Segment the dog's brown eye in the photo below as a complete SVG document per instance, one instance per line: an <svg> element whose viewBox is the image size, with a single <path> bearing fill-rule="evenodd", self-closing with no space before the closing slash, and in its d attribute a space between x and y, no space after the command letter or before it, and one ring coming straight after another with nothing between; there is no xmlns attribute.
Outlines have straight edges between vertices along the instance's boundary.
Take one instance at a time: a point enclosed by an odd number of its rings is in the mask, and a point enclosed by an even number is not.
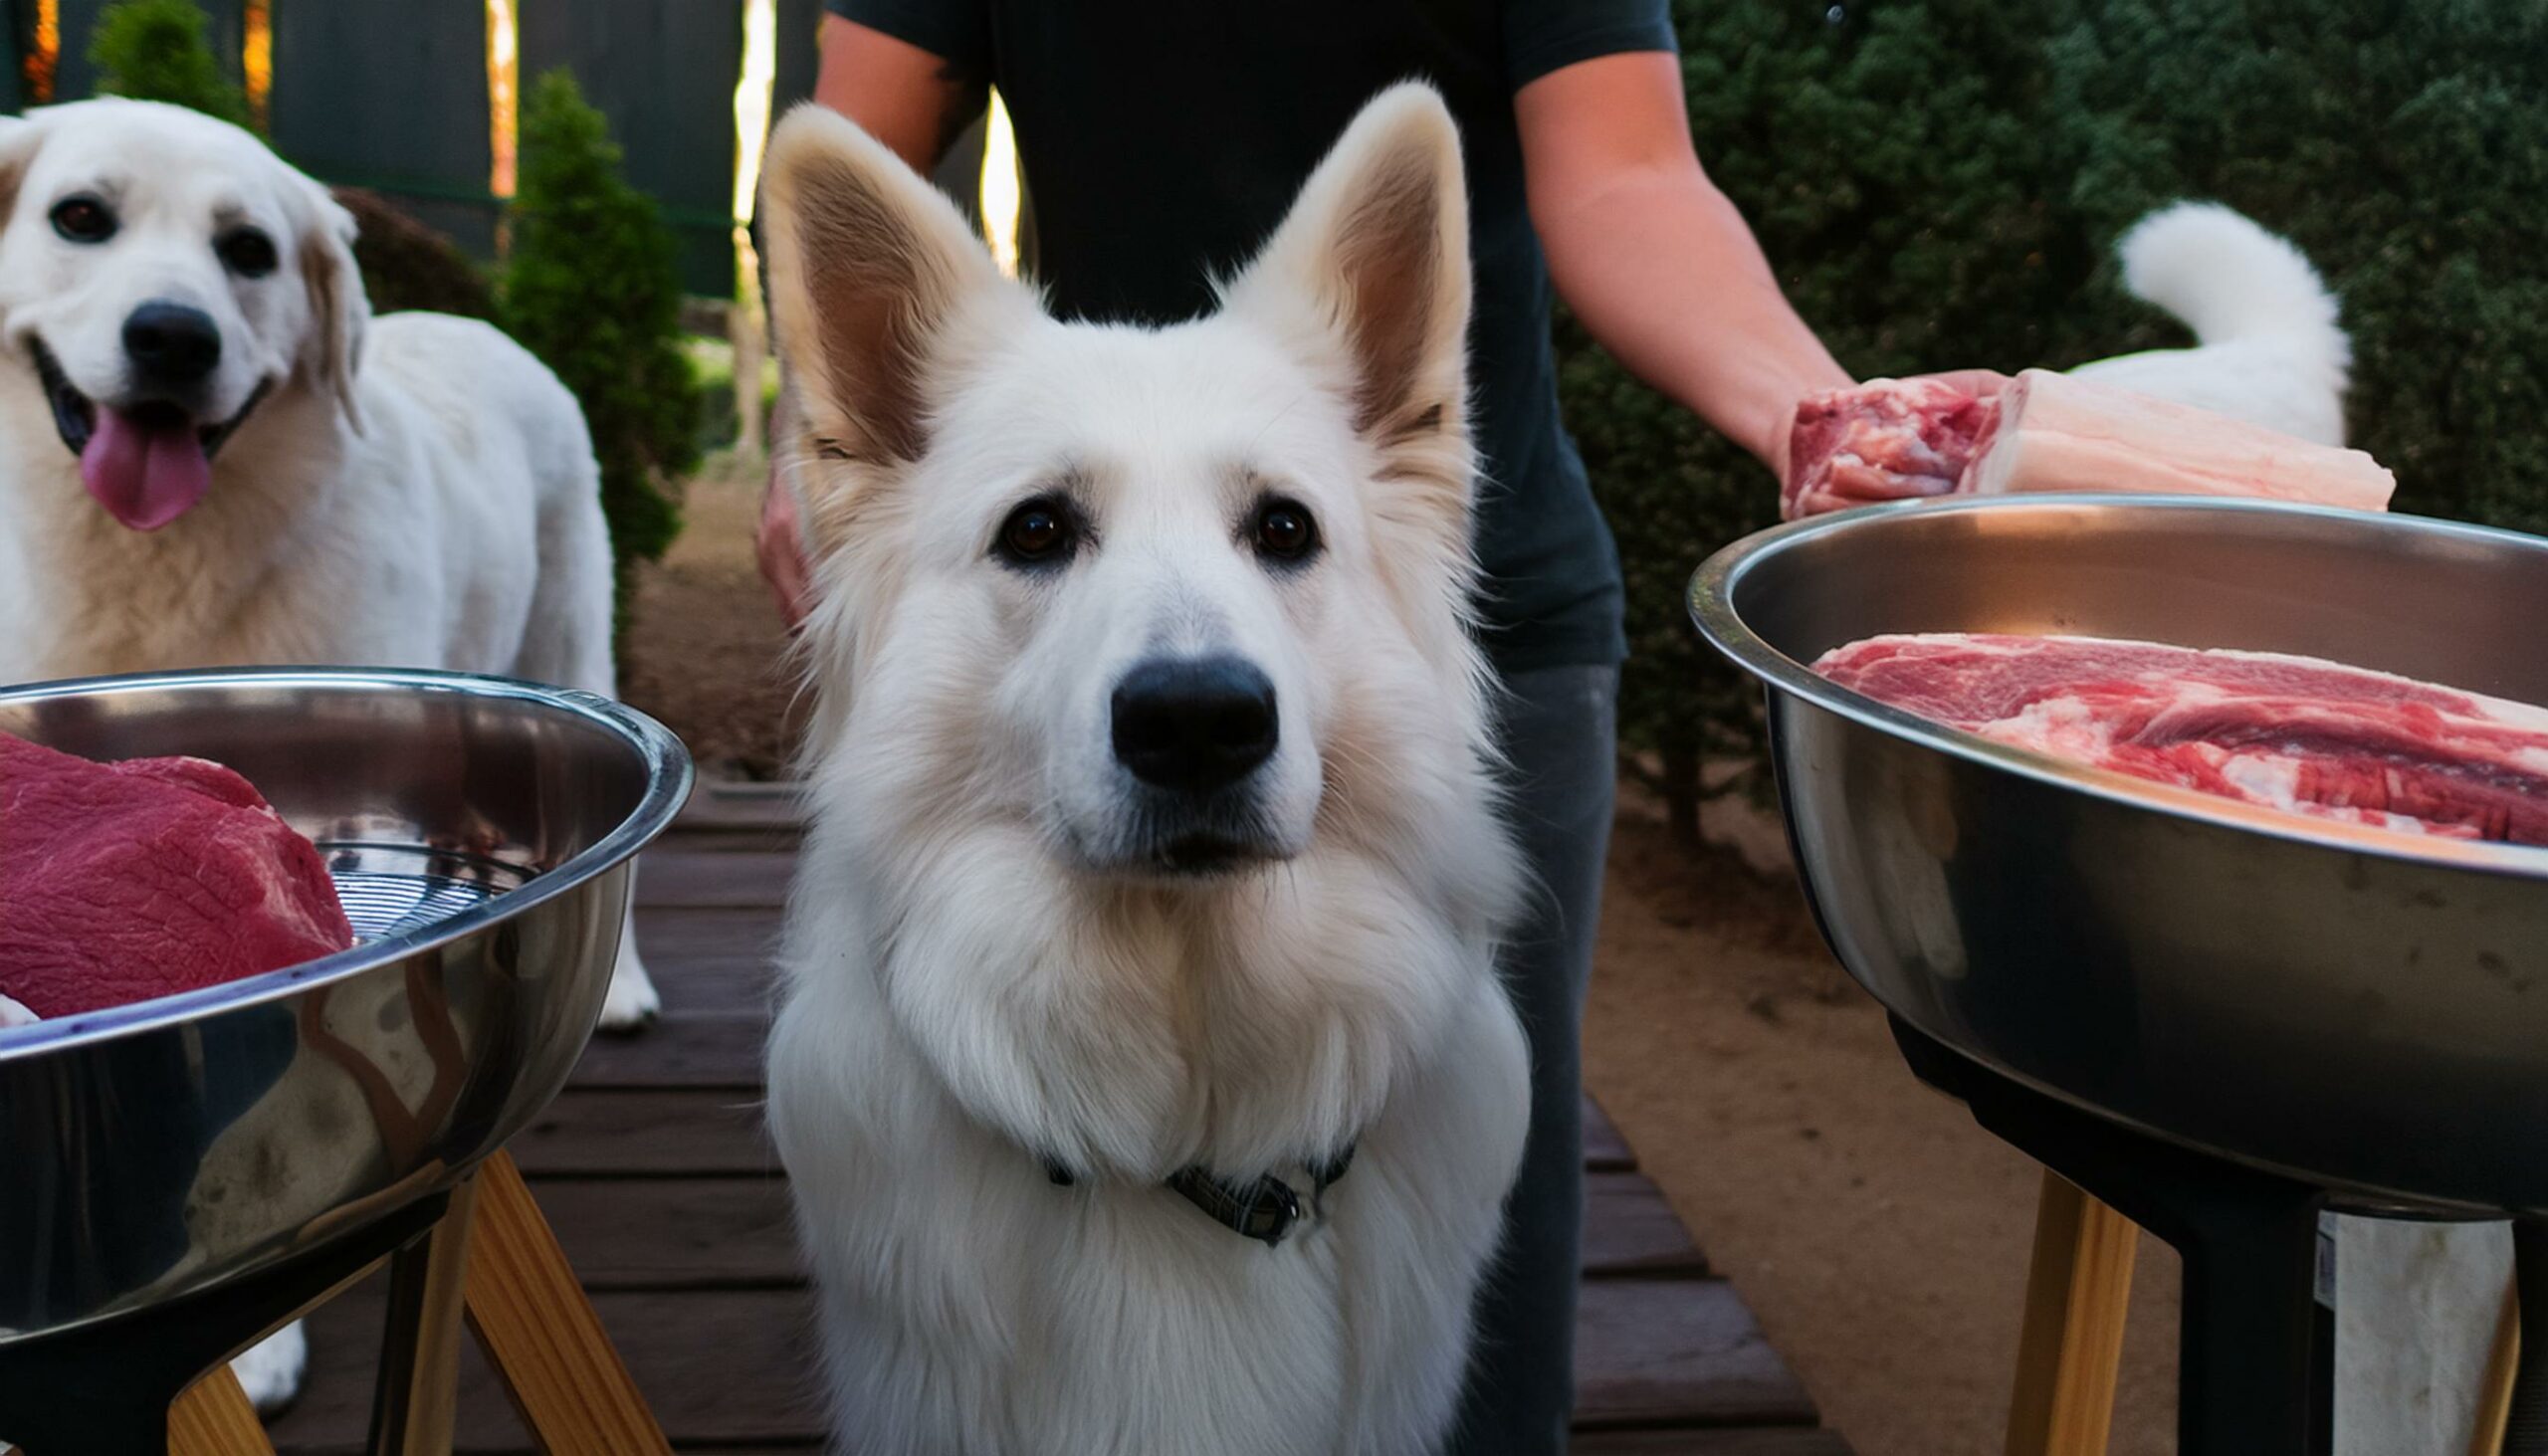
<svg viewBox="0 0 2548 1456"><path fill-rule="evenodd" d="M1307 509L1296 502L1275 499L1259 507L1254 523L1253 537L1256 548L1261 555L1277 561L1296 562L1306 558L1320 543L1314 520Z"/></svg>
<svg viewBox="0 0 2548 1456"><path fill-rule="evenodd" d="M997 554L1013 565L1054 565L1069 556L1076 534L1074 515L1068 505L1058 500L1041 499L1025 503L1012 512L1001 527L997 543Z"/></svg>
<svg viewBox="0 0 2548 1456"><path fill-rule="evenodd" d="M69 241L86 244L102 243L112 237L117 229L117 221L111 210L100 199L85 194L64 199L53 208L50 217L58 235Z"/></svg>
<svg viewBox="0 0 2548 1456"><path fill-rule="evenodd" d="M278 265L277 249L267 234L255 228L241 228L223 236L216 245L216 252L231 271L247 278L260 278L271 274Z"/></svg>

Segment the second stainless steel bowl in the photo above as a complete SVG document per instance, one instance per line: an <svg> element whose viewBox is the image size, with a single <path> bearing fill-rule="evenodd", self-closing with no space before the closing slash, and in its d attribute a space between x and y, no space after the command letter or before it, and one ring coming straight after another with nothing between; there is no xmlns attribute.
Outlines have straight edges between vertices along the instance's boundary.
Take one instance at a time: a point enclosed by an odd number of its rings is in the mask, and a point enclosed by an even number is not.
<svg viewBox="0 0 2548 1456"><path fill-rule="evenodd" d="M1997 498L1878 508L1777 527L1720 552L1693 579L1690 608L1708 639L1767 686L1770 733L1800 869L1827 939L1854 978L1917 1029L2010 1076L2147 1131L2252 1163L2344 1185L2362 1205L2548 1211L2548 850L2429 841L2299 819L2051 759L1951 730L1838 688L1805 666L1830 649L1874 634L1908 632L2065 633L2307 654L2523 702L2548 703L2548 540L2428 520L2247 502L2133 498Z"/></svg>
<svg viewBox="0 0 2548 1456"><path fill-rule="evenodd" d="M373 671L253 670L56 683L0 692L0 729L94 759L193 754L237 769L321 850L365 943L318 961L179 996L0 1033L0 1348L189 1294L302 1253L454 1180L554 1097L593 1030L611 974L635 852L670 821L692 783L688 753L652 720L592 695L452 674Z"/></svg>

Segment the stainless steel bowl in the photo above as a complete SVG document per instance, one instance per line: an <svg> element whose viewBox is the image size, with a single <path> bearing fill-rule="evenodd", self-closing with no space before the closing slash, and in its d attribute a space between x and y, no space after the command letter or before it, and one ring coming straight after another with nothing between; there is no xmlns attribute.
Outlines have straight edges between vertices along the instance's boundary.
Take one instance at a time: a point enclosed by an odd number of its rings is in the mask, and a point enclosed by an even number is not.
<svg viewBox="0 0 2548 1456"><path fill-rule="evenodd" d="M634 853L667 824L690 791L692 768L680 741L648 718L595 696L483 677L402 671L247 670L73 681L0 691L0 729L95 759L189 753L235 768L321 849L361 940L324 959L182 995L0 1033L0 1349L211 1288L302 1254L450 1183L520 1129L561 1087L598 1019L620 938Z"/></svg>
<svg viewBox="0 0 2548 1456"><path fill-rule="evenodd" d="M1900 632L2067 633L2307 654L2513 700L2548 704L2548 540L2429 520L2236 500L2016 497L1868 508L1768 530L1717 553L1693 578L1690 609L1707 639L1766 685L1770 732L1796 856L1824 936L1853 977L1915 1029L2022 1083L2176 1142L2334 1187L2353 1207L2548 1211L2548 849L2433 841L2291 817L2008 747L1929 723L1830 684L1805 666L1830 649L1874 634Z"/></svg>

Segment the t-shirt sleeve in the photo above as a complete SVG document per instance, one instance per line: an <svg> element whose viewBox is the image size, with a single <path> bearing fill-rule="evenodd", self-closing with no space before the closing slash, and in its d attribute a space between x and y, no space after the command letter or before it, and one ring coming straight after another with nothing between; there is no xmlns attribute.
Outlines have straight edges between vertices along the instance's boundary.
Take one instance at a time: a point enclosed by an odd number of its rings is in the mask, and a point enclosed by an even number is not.
<svg viewBox="0 0 2548 1456"><path fill-rule="evenodd" d="M987 74L990 58L988 7L982 0L825 0L825 8L831 13L903 41L939 57L973 77Z"/></svg>
<svg viewBox="0 0 2548 1456"><path fill-rule="evenodd" d="M1515 91L1563 67L1609 55L1634 52L1678 51L1667 0L1503 0L1503 20L1508 85Z"/></svg>

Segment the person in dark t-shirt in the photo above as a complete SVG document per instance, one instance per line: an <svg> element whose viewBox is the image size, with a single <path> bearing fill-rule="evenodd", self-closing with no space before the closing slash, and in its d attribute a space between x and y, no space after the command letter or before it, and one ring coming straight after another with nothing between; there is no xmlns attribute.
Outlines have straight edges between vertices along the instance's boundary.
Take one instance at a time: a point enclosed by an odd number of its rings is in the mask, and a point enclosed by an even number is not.
<svg viewBox="0 0 2548 1456"><path fill-rule="evenodd" d="M1789 307L1745 223L1705 175L1692 147L1667 0L828 0L817 101L843 111L926 175L997 89L1013 118L1031 218L1029 270L1061 317L1169 324L1212 308L1211 278L1233 272L1270 236L1315 165L1374 94L1409 78L1431 82L1459 121L1467 172L1475 292L1470 372L1481 472L1475 545L1484 573L1480 641L1506 688L1499 732L1512 766L1510 821L1540 888L1501 964L1532 1045L1533 1118L1504 1243L1485 1288L1455 1452L1558 1454L1567 1447L1583 1187L1579 1041L1613 797L1617 667L1624 654L1620 563L1558 412L1550 323L1555 294L1622 363L1781 471L1797 402L1851 381ZM772 489L762 514L761 561L791 621L809 604L790 492Z"/></svg>

